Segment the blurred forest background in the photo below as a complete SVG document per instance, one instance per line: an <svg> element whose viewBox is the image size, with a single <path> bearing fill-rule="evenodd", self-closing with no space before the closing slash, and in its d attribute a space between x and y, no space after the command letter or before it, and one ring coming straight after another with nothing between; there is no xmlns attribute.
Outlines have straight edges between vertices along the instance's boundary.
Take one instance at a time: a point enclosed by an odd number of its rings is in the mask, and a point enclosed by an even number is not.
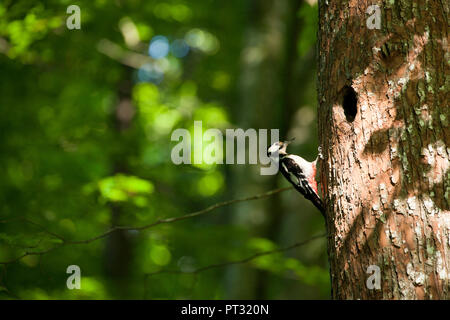
<svg viewBox="0 0 450 320"><path fill-rule="evenodd" d="M98 239L94 238L115 226L143 226L163 218L178 217L223 201L248 197L289 185L281 176L260 176L260 165L174 165L170 159L172 131L177 128L192 129L194 120L203 120L203 128L280 129L280 139L296 137L289 150L312 161L317 154L316 95L316 56L317 0L179 0L157 1L135 0L46 0L1 0L0 8L0 299L329 299L330 289L325 237L314 239L301 246L238 263L196 271L200 268L242 259L261 252L289 246L325 232L324 220L315 208L294 191L289 190L264 199L241 202L219 208L202 216L152 227L145 230L118 230ZM73 3L81 8L81 30L70 30L66 27L67 7ZM66 286L68 265L78 265L81 269L81 290L69 290ZM63 241L80 241L74 245Z"/></svg>

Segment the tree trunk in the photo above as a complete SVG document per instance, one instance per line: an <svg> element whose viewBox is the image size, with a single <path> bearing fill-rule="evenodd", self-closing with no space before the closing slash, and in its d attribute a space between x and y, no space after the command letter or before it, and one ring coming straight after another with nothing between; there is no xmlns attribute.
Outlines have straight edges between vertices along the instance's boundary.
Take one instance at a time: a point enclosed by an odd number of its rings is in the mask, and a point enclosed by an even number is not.
<svg viewBox="0 0 450 320"><path fill-rule="evenodd" d="M280 137L285 136L288 129L285 114L286 108L292 106L288 100L291 93L287 87L273 81L283 73L286 79L292 80L293 74L291 63L295 56L291 49L295 49L296 40L292 39L298 7L302 3L297 0L291 0L263 1L255 0L250 2L249 9L249 24L245 37L246 41L242 52L241 73L239 84L242 93L240 102L234 111L234 118L245 131L249 128L262 129L280 128ZM251 224L252 236L264 237L274 240L274 235L279 229L282 216L272 214L276 211L277 197L250 204L233 210L235 222L247 225ZM227 297L231 299L266 299L269 276L267 271L232 266L228 269L229 279L233 279L228 286ZM236 198L243 194L258 193L277 188L276 176L269 178L258 174L259 166L235 166L231 170L233 191L232 198ZM288 41L293 47L288 46Z"/></svg>
<svg viewBox="0 0 450 320"><path fill-rule="evenodd" d="M131 296L130 287L130 277L131 265L133 258L133 245L127 230L115 230L106 240L104 255L104 265L106 274L112 281L113 286L109 289L120 299L127 299ZM118 90L118 103L111 120L111 129L116 139L116 143L121 146L111 157L114 174L127 173L129 169L125 160L130 154L130 145L136 153L139 148L134 141L129 141L135 137L125 132L131 128L134 115L134 107L131 102L131 94L132 84L129 80L131 77L131 68L126 68L128 78L120 83ZM122 205L118 203L110 203L111 215L111 228L115 227L120 224L120 218L124 211Z"/></svg>
<svg viewBox="0 0 450 320"><path fill-rule="evenodd" d="M450 111L448 104L449 79L447 17L449 12L447 1L393 0L378 2L381 16L381 29L370 29L365 22L376 14L373 10L365 12L374 1L320 0L318 41L319 59L318 95L319 99L319 140L324 154L320 166L324 197L327 209L328 241L333 299L450 299L450 210L449 131ZM371 276L378 266L380 271L380 289Z"/></svg>

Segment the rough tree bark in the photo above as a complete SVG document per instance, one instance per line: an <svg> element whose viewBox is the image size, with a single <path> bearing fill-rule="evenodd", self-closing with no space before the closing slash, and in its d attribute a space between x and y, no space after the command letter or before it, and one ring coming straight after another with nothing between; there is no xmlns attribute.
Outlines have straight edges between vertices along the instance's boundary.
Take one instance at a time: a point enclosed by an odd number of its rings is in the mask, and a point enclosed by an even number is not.
<svg viewBox="0 0 450 320"><path fill-rule="evenodd" d="M333 299L450 299L450 216L449 205L450 183L449 156L450 152L449 137L450 110L448 106L449 76L448 25L448 1L432 1L400 0L377 1L367 0L324 0L319 3L319 30L318 34L319 64L318 90L319 104L319 139L324 154L320 167L327 209L328 240ZM367 7L378 3L381 16L381 29L369 29L365 23L371 14L366 13ZM367 269L372 264L381 269L381 289L369 289L366 282L370 274Z"/></svg>
<svg viewBox="0 0 450 320"><path fill-rule="evenodd" d="M251 128L259 129L280 128L280 136L285 136L288 129L286 113L293 114L285 109L291 108L291 92L289 86L279 83L275 85L273 79L279 78L282 73L288 81L292 80L294 71L290 65L295 59L296 40L295 34L297 26L295 22L301 1L297 0L291 0L263 1L255 0L250 2L248 9L250 17L245 36L245 44L241 56L241 73L239 83L241 91L241 100L233 112L233 117L244 129ZM282 216L270 214L276 211L276 197L257 203L252 203L250 207L243 206L237 209L233 209L235 222L253 223L252 229L252 235L274 239L282 220ZM229 279L234 279L228 283L227 297L233 299L267 299L268 276L267 272L260 270L242 269L236 266L228 267ZM249 192L257 193L276 188L276 178L269 179L254 172L260 168L253 166L234 166L231 172L231 185L235 186L230 197L234 198Z"/></svg>

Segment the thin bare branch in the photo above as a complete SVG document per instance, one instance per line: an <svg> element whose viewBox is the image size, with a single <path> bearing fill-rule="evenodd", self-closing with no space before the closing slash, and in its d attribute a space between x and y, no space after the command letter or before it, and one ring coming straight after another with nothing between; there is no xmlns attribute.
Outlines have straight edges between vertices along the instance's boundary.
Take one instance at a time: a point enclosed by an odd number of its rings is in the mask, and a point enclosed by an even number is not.
<svg viewBox="0 0 450 320"><path fill-rule="evenodd" d="M87 244L106 237L118 230L127 230L142 231L158 225L172 223L204 215L218 208L241 202L256 200L270 197L271 196L292 189L291 187L282 188L276 189L260 194L244 198L230 200L214 204L202 210L191 213L181 216L161 219L143 226L116 226L94 237L82 240L68 240L61 236L48 230L42 226L28 219L23 218L24 221L33 225L39 228L44 232L62 241L62 243L46 250L34 252L26 252L19 256L8 261L0 261L0 264L10 264L18 261L27 256L34 255L42 255L61 247L61 246L68 245Z"/></svg>
<svg viewBox="0 0 450 320"><path fill-rule="evenodd" d="M268 192L249 197L238 199L230 200L214 204L202 210L187 214L182 216L176 217L167 218L158 220L152 223L142 226L137 227L127 226L117 226L112 228L104 233L89 239L76 241L66 241L67 244L77 244L88 243L105 237L117 230L140 231L145 230L158 225L163 224L172 223L204 215L218 208L241 202L261 199L269 197L275 194L283 192L292 189L292 187L286 187L268 191Z"/></svg>
<svg viewBox="0 0 450 320"><path fill-rule="evenodd" d="M127 50L123 48L117 44L107 39L101 39L97 45L97 50L103 54L104 54L112 59L117 61L125 65L133 68L138 69L144 65L151 63L154 61L151 57L132 51Z"/></svg>
<svg viewBox="0 0 450 320"><path fill-rule="evenodd" d="M253 260L259 257L282 252L286 251L305 245L310 242L317 239L322 238L326 236L326 234L321 234L312 237L306 240L299 242L293 244L288 246L266 251L259 252L245 258L237 260L220 263L210 265L199 268L192 271L187 271L189 272L178 270L162 270L146 274L147 277L156 275L161 274L195 274L212 269L225 267L230 265L243 264Z"/></svg>

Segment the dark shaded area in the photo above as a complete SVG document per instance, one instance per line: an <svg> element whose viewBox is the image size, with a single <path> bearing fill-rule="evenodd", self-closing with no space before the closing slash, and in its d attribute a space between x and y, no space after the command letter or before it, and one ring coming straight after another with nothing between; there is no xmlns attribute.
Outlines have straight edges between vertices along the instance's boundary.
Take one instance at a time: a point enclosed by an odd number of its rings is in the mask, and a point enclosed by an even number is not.
<svg viewBox="0 0 450 320"><path fill-rule="evenodd" d="M357 114L357 96L355 90L350 86L345 86L342 91L342 108L343 106L345 116L348 122L353 122Z"/></svg>
<svg viewBox="0 0 450 320"><path fill-rule="evenodd" d="M389 140L388 133L388 129L383 129L385 130L379 130L372 134L369 140L364 149L363 153L366 155L373 155L380 154L384 151L385 151L388 146Z"/></svg>

